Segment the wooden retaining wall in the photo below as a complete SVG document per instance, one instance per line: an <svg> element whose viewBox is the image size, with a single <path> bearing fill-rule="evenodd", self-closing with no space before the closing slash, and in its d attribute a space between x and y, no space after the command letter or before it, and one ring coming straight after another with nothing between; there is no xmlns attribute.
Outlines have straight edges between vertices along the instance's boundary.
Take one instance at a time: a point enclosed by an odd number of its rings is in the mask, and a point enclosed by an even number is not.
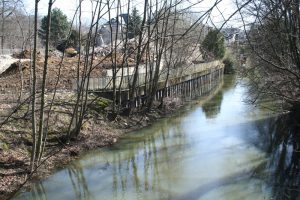
<svg viewBox="0 0 300 200"><path fill-rule="evenodd" d="M208 74L216 70L223 68L223 64L220 60L215 61L190 65L190 66L178 69L171 69L168 73L167 69L161 70L159 77L159 85L164 85L167 75L169 72L169 76L167 86L181 83L186 81L191 80L203 75ZM98 91L96 92L104 91L110 91L113 89L112 76L107 76L103 77L89 78L88 91ZM120 85L121 90L129 90L129 83L132 83L133 75L122 76L117 76L115 81L118 89ZM149 74L144 72L138 75L137 83L137 87L141 87L147 85L150 79ZM77 91L77 84L75 80L73 82L73 89Z"/></svg>
<svg viewBox="0 0 300 200"><path fill-rule="evenodd" d="M223 77L224 69L224 65L219 61L212 61L214 62L203 63L194 65L184 69L178 69L170 71L169 78L165 88L165 83L167 75L167 72L161 72L159 79L158 87L157 91L155 95L155 100L157 101L164 97L186 97L201 96L210 92ZM117 76L116 83L118 89L119 85L122 81L121 91L117 91L117 94L121 93L116 103L119 104L121 103L122 107L138 107L144 104L147 98L145 95L145 89L148 84L145 80L147 80L145 73L139 74L137 90L135 97L134 102L129 102L129 93L128 84L131 80L132 76L126 76L122 78ZM112 77L101 77L97 78L90 78L88 90L92 92L97 93L101 96L111 99L113 94L112 89Z"/></svg>

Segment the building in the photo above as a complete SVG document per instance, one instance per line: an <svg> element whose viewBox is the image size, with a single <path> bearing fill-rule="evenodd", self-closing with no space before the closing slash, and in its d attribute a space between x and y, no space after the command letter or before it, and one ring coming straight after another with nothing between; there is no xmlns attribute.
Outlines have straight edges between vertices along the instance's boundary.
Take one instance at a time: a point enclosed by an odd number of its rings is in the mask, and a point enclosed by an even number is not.
<svg viewBox="0 0 300 200"><path fill-rule="evenodd" d="M225 41L225 45L228 46L229 46L237 42L241 42L245 40L245 35L243 31L237 28L225 28L221 30L222 33L224 37Z"/></svg>
<svg viewBox="0 0 300 200"><path fill-rule="evenodd" d="M128 22L129 16L128 14L122 14L115 18L113 18L109 21L105 23L100 27L96 40L96 46L101 46L110 45L112 41L119 40L123 40L121 39L125 38L126 26Z"/></svg>

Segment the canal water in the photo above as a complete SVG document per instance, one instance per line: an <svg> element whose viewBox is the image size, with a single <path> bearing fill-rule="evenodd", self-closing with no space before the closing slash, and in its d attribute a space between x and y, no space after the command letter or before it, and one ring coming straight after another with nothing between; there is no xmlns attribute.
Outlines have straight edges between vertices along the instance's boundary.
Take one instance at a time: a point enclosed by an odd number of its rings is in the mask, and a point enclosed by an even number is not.
<svg viewBox="0 0 300 200"><path fill-rule="evenodd" d="M127 200L162 200L166 199L175 200L250 200L285 199L286 195L294 199L299 199L298 193L299 173L288 171L293 160L294 147L287 144L291 137L285 137L278 135L284 133L283 124L281 118L267 110L244 103L243 98L248 95L247 88L233 77L225 77L223 82L210 95L192 100L173 117L163 119L146 128L125 135L118 143L111 147L92 151L73 162L65 168L58 171L45 180L35 183L31 191L22 191L13 199L66 200L80 199Z"/></svg>

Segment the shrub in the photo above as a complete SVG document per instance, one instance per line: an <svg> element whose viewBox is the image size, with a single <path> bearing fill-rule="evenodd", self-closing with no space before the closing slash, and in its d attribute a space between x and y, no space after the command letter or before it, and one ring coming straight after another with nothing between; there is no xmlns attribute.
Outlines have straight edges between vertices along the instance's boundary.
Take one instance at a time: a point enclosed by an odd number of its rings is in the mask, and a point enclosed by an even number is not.
<svg viewBox="0 0 300 200"><path fill-rule="evenodd" d="M234 67L234 63L232 59L228 57L227 57L223 60L224 66L225 64L224 69L224 73L227 74L233 74L235 71Z"/></svg>
<svg viewBox="0 0 300 200"><path fill-rule="evenodd" d="M202 43L202 47L209 53L212 53L214 57L218 59L222 59L224 57L225 53L224 38L220 32L218 30L214 29L214 30L209 31L204 40Z"/></svg>

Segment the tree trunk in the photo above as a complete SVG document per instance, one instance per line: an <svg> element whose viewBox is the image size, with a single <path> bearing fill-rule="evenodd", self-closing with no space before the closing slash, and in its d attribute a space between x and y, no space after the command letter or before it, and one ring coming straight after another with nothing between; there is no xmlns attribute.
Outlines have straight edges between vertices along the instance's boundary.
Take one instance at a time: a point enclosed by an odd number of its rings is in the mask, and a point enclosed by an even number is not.
<svg viewBox="0 0 300 200"><path fill-rule="evenodd" d="M32 102L32 109L31 107L32 115L31 121L32 127L32 140L33 144L32 149L30 163L30 168L31 172L34 170L36 157L36 149L37 145L36 138L36 117L35 113L36 109L36 68L37 48L37 31L38 11L38 6L39 0L36 0L35 2L35 6L34 25L34 44L33 51L32 78L32 88L31 93L32 99L31 104Z"/></svg>
<svg viewBox="0 0 300 200"><path fill-rule="evenodd" d="M52 0L49 0L48 10L47 25L46 35L45 48L45 57L43 71L42 85L41 92L40 111L39 130L38 137L37 150L37 154L36 159L37 157L37 162L40 162L42 155L43 138L45 138L47 133L45 132L44 131L44 119L45 99L45 95L46 83L48 66L49 44L50 33L51 21L51 14L52 4L53 4Z"/></svg>
<svg viewBox="0 0 300 200"><path fill-rule="evenodd" d="M144 26L145 26L147 10L148 0L145 0L143 19L142 21L141 28L139 35L138 47L137 47L135 71L134 72L133 79L129 94L130 104L130 108L133 106L134 98L136 90L137 83L139 74L139 67L144 51L145 48L144 47L142 51L142 43Z"/></svg>

